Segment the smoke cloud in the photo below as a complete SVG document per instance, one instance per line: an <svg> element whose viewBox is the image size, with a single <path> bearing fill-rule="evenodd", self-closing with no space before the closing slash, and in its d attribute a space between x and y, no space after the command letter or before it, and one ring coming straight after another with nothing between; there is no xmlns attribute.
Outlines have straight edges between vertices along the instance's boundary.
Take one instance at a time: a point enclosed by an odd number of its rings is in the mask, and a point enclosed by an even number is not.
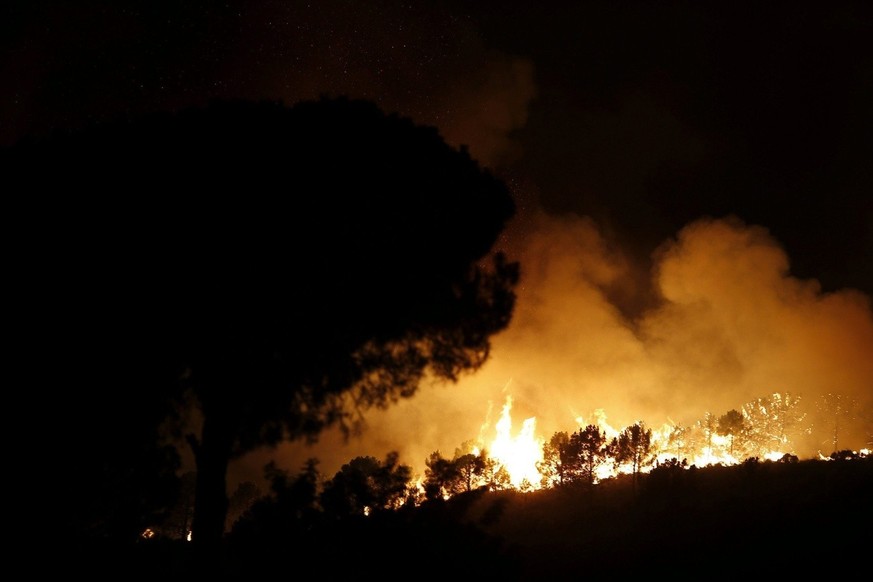
<svg viewBox="0 0 873 582"><path fill-rule="evenodd" d="M870 298L854 289L822 294L816 281L792 277L789 257L766 229L734 218L705 218L689 224L657 251L652 278L661 296L658 306L631 322L608 300L606 290L636 276L621 250L610 244L589 217L539 215L531 222L517 252L522 268L517 307L510 327L494 339L492 356L482 369L451 385L424 385L416 396L384 411L371 411L364 434L345 443L338 433L328 432L315 447L292 444L242 460L242 468L257 472L270 457L294 471L308 457L318 457L325 474L331 475L344 463L361 454L383 458L388 451L399 451L402 460L421 473L426 456L437 450L449 457L464 441L493 438L494 423L507 396L512 396L513 432L519 431L525 418L536 417L536 434L546 440L557 430L573 432L582 424L602 419L618 430L641 420L656 429L664 423L693 424L709 412L718 415L778 392L799 396L808 411L805 434L795 439L795 453L804 457L831 453L832 430L826 417L815 415L830 393L851 404L853 410L840 430L840 449L868 447L871 430L869 411L873 408L873 322Z"/></svg>

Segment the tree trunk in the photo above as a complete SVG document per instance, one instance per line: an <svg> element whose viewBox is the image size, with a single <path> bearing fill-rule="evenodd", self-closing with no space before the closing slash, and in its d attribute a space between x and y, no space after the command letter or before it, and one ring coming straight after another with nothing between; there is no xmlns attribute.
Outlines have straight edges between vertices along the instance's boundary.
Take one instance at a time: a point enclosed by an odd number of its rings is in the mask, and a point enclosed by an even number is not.
<svg viewBox="0 0 873 582"><path fill-rule="evenodd" d="M234 437L229 425L220 419L211 418L207 415L204 419L201 440L191 443L194 451L197 474L196 479L194 513L192 525L192 540L197 558L201 565L209 568L218 567L221 554L221 548L228 506L227 485L227 473Z"/></svg>

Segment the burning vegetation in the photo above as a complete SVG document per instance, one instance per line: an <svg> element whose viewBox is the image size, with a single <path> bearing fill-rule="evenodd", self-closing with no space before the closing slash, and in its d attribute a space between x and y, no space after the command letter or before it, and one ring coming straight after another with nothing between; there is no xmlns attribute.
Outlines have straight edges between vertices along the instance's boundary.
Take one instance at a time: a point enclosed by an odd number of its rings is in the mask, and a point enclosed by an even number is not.
<svg viewBox="0 0 873 582"><path fill-rule="evenodd" d="M608 575L617 566L626 574L709 568L717 555L756 555L775 540L785 553L777 559L761 555L760 570L784 574L803 571L802 555L829 555L832 572L849 567L866 542L855 531L871 518L870 486L873 482L873 459L867 450L835 450L832 454L803 459L792 453L792 436L816 430L798 397L776 392L719 415L709 413L697 422L652 428L641 421L620 429L609 425L602 410L589 419L577 418L575 431L556 431L547 439L536 432L536 418L528 418L513 432L512 397L507 395L497 423L483 422L481 437L461 443L450 456L435 450L426 460L424 473L418 476L394 451L381 458L360 455L347 462L332 476L323 475L314 457L295 475L271 463L266 467L267 493L246 481L231 495L227 527L227 567L249 574L262 567L269 570L292 547L317 569L338 553L348 557L330 568L335 576L381 571L372 556L387 546L416 563L483 576L496 572L505 580L567 575L584 566L591 575ZM177 513L182 525L174 530L151 528L142 536L148 546L163 534L185 545L190 512ZM820 429L837 439L831 431L837 422Z"/></svg>
<svg viewBox="0 0 873 582"><path fill-rule="evenodd" d="M844 396L829 395L810 407L791 393L772 393L719 415L708 413L691 424L669 423L653 429L642 420L620 429L610 425L603 410L596 410L589 418L577 417L574 431L556 431L548 438L537 433L536 417L525 418L518 431L513 432L512 395L507 395L497 422L483 422L479 437L461 443L450 456L436 449L427 457L423 474L417 475L411 466L402 462L397 452L390 452L381 460L368 454L350 459L331 477L321 473L318 459L310 458L296 476L271 463L264 470L271 491L266 495L250 481L243 482L231 496L226 531L244 531L256 523L291 515L294 521L306 522L316 514L340 519L375 516L485 491L521 494L580 487L590 490L604 483L627 478L637 484L647 473L657 476L697 470L708 467L754 466L760 463L795 464L802 460L837 461L868 458L869 450L838 449L841 425L858 420ZM151 540L159 530L170 538L191 540L190 523L194 495L182 493L180 505L163 528L148 528L142 538ZM832 445L832 452L809 458L796 455L794 437L809 437L813 432L825 437L824 445ZM193 479L184 480L183 490L192 489Z"/></svg>
<svg viewBox="0 0 873 582"><path fill-rule="evenodd" d="M610 426L603 411L598 409L589 419L578 417L576 431L557 431L547 439L536 433L536 417L526 418L516 435L512 430L512 396L507 396L492 436L486 439L489 423L483 424L482 435L475 441L465 441L450 458L435 450L427 459L425 476L417 481L417 490L426 498L444 498L478 489L532 491L577 482L594 485L605 479L627 474L635 476L663 466L686 468L717 465L730 466L751 460L795 462L800 458L795 452L794 438L821 432L827 437L824 448L833 445L829 456L819 453L818 458L825 459L867 456L868 448L857 451L839 449L840 426L856 418L840 395L829 395L818 403L817 425L802 405L802 399L789 393L772 393L719 415L710 413L690 424L668 423L653 429L642 420L621 429Z"/></svg>

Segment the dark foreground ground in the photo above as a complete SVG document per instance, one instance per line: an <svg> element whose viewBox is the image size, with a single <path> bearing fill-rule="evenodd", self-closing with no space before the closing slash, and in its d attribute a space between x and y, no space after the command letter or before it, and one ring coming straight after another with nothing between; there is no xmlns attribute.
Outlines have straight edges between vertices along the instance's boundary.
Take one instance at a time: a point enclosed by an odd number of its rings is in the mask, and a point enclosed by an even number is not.
<svg viewBox="0 0 873 582"><path fill-rule="evenodd" d="M873 458L837 462L761 463L693 470L676 469L648 474L635 486L627 479L604 482L589 492L557 489L506 502L506 510L488 531L498 536L519 555L522 576L619 576L656 574L682 578L732 579L752 574L770 573L777 575L824 573L854 573L870 563L873 535Z"/></svg>
<svg viewBox="0 0 873 582"><path fill-rule="evenodd" d="M873 543L873 457L852 460L748 463L740 466L661 470L645 475L636 483L628 476L603 482L592 488L568 486L532 493L478 491L404 512L293 531L279 530L228 542L216 571L206 573L192 560L190 544L166 540L140 543L135 547L68 548L73 553L64 562L66 572L139 579L186 579L212 577L252 580L271 578L338 580L380 579L507 580L541 580L667 576L673 579L733 580L751 575L853 577L869 569Z"/></svg>

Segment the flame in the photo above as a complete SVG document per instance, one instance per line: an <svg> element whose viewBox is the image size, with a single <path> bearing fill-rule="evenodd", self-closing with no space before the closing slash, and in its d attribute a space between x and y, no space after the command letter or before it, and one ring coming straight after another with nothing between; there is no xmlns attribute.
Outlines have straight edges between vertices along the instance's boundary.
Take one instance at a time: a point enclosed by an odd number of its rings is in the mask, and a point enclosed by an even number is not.
<svg viewBox="0 0 873 582"><path fill-rule="evenodd" d="M512 396L507 394L500 418L495 425L496 436L486 448L489 457L509 472L511 487L522 490L536 490L542 488L543 477L537 468L537 463L542 461L545 439L536 435L536 417L527 418L516 436L512 436ZM738 465L741 461L729 453L730 445L729 437L713 434L709 446L704 446L678 459L676 452L670 450L669 437L676 426L666 422L661 428L652 430L652 462L640 468L642 472L649 472L656 466L674 459L700 467L712 465ZM609 442L622 432L609 424L604 409L596 409L590 421L580 416L574 418L579 427L595 423L602 431ZM597 468L596 482L632 471L631 466L608 463ZM765 459L775 461L783 457L783 451L771 451L764 455ZM487 420L482 426L480 434L484 433L488 426ZM474 446L473 453L479 454L480 449Z"/></svg>
<svg viewBox="0 0 873 582"><path fill-rule="evenodd" d="M784 437L777 439L790 452L780 449L766 450L747 444L737 446L733 436L721 434L699 421L685 427L670 419L659 428L650 429L650 445L639 464L617 463L612 451L615 441L624 431L611 426L603 409L595 409L588 419L580 415L574 418L577 428L594 425L600 429L609 445L605 447L603 453L607 460L596 468L595 483L635 471L647 473L661 466L690 468L714 465L729 466L753 461L788 462L797 458L791 448L791 440ZM492 405L489 401L487 418L480 428L477 447L472 441L464 441L475 456L483 451L498 469L509 475L509 486L519 491L532 491L553 486L556 482L548 482L538 468L543 459L546 439L536 434L536 416L525 419L517 435L513 435L511 412L514 398L507 393L500 417L494 426L495 437L489 441L485 436L491 427L490 420ZM845 453L866 458L870 453L869 448ZM417 499L423 498L422 478L415 485ZM834 460L823 455L819 452L819 460ZM753 429L756 421L754 417L750 419Z"/></svg>
<svg viewBox="0 0 873 582"><path fill-rule="evenodd" d="M512 396L507 394L500 418L495 426L497 435L486 448L490 458L494 460L509 473L511 485L518 489L540 489L542 476L537 468L537 463L542 461L544 439L536 437L536 417L531 417L523 421L522 428L518 435L512 437L512 421L511 417L512 401Z"/></svg>
<svg viewBox="0 0 873 582"><path fill-rule="evenodd" d="M784 452L774 451L770 451L764 455L765 459L772 461L777 461L781 459L785 454Z"/></svg>
<svg viewBox="0 0 873 582"><path fill-rule="evenodd" d="M605 435L607 440L611 440L619 436L620 430L613 427L607 421L607 415L603 409L596 409L593 414L594 418L593 424L597 425ZM578 418L577 421L580 427L584 427L588 423L580 422Z"/></svg>

